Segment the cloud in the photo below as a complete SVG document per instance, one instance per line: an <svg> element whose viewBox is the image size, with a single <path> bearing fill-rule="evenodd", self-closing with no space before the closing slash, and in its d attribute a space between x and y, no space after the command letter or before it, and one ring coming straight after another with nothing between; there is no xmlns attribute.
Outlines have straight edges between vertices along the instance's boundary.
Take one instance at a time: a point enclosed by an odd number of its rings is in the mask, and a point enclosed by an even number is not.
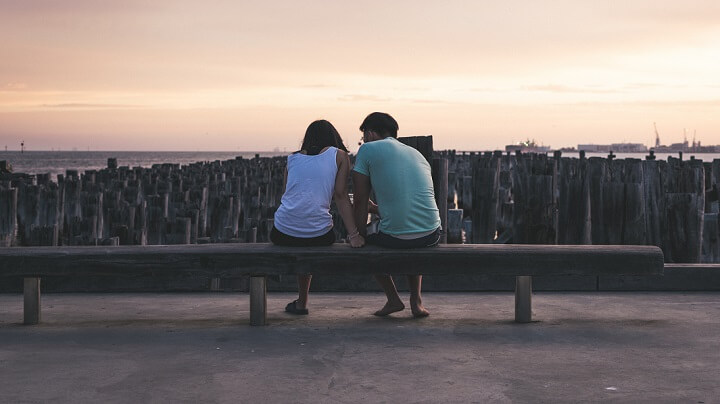
<svg viewBox="0 0 720 404"><path fill-rule="evenodd" d="M578 106L588 106L592 107L603 106L631 106L654 107L665 107L676 108L689 107L693 108L706 107L720 107L720 99L709 99L707 100L684 100L662 101L639 100L622 102L587 102L565 103L558 103L553 105L560 106L565 106L569 105Z"/></svg>
<svg viewBox="0 0 720 404"><path fill-rule="evenodd" d="M47 108L70 109L131 109L141 108L145 107L141 105L125 104L111 104L89 103L62 103L58 104L43 104L39 107Z"/></svg>
<svg viewBox="0 0 720 404"><path fill-rule="evenodd" d="M393 99L388 97L382 97L373 95L352 94L346 95L338 97L338 101L347 102L364 102L368 101L377 102L384 102L393 101Z"/></svg>
<svg viewBox="0 0 720 404"><path fill-rule="evenodd" d="M612 89L604 89L585 87L574 87L562 85L552 84L547 85L538 85L524 86L520 87L521 90L528 91L539 91L543 92L564 93L586 93L603 94L616 93L623 92L618 90Z"/></svg>
<svg viewBox="0 0 720 404"><path fill-rule="evenodd" d="M7 83L1 87L0 86L0 90L5 90L14 91L27 89L27 84L20 82L11 82Z"/></svg>
<svg viewBox="0 0 720 404"><path fill-rule="evenodd" d="M663 85L655 83L629 83L622 87L625 89L635 90L636 89L643 89L654 88L663 87Z"/></svg>
<svg viewBox="0 0 720 404"><path fill-rule="evenodd" d="M444 101L445 100L425 99L411 99L410 102L420 104L435 104L450 105L454 105L463 104L463 103Z"/></svg>
<svg viewBox="0 0 720 404"><path fill-rule="evenodd" d="M316 84L312 84L300 85L296 88L313 89L329 88L333 88L338 87L335 85L318 83Z"/></svg>
<svg viewBox="0 0 720 404"><path fill-rule="evenodd" d="M501 90L497 88L487 87L477 87L475 88L471 88L470 91L473 92L496 92L501 91Z"/></svg>
<svg viewBox="0 0 720 404"><path fill-rule="evenodd" d="M418 92L424 92L431 91L431 88L425 87L396 87L392 90L399 91Z"/></svg>
<svg viewBox="0 0 720 404"><path fill-rule="evenodd" d="M120 2L107 2L91 0L68 0L60 2L52 0L15 1L11 0L0 0L0 5L5 13L37 15L60 14L95 13L109 14L109 13L146 11L159 9L160 7L152 2L148 2L140 0L127 0Z"/></svg>

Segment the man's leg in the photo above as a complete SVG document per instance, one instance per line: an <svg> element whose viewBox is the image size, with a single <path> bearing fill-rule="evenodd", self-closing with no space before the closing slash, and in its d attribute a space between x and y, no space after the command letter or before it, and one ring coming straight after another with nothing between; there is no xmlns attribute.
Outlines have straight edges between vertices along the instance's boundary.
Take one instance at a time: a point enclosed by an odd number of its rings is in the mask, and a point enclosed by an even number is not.
<svg viewBox="0 0 720 404"><path fill-rule="evenodd" d="M427 317L429 313L422 304L421 291L422 275L408 275L408 281L410 292L410 300L411 310L414 317Z"/></svg>
<svg viewBox="0 0 720 404"><path fill-rule="evenodd" d="M385 316L389 314L403 310L405 307L400 298L393 280L391 276L387 275L375 275L376 280L386 294L387 301L384 307L373 314L377 316Z"/></svg>

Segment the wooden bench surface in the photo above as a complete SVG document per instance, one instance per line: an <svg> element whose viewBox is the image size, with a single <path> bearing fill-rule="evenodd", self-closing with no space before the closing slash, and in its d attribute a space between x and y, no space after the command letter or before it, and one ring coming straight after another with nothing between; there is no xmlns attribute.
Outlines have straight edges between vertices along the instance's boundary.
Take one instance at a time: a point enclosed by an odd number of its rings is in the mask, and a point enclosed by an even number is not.
<svg viewBox="0 0 720 404"><path fill-rule="evenodd" d="M575 275L657 275L663 273L663 253L656 246L560 245L501 245L485 244L441 245L429 249L395 250L369 246L352 250L346 243L326 247L296 248L259 244L215 244L193 245L90 247L22 247L0 248L0 277L27 277L96 275L100 276L187 275L205 274L216 277L227 277L245 275L289 275L301 273L324 274L370 274L375 273L440 275L461 274L483 274L521 276Z"/></svg>

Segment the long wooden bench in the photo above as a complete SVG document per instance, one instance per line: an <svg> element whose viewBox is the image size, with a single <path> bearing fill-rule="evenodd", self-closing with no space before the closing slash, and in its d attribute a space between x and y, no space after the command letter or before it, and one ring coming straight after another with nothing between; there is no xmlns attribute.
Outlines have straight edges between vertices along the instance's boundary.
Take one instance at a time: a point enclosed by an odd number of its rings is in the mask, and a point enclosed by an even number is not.
<svg viewBox="0 0 720 404"><path fill-rule="evenodd" d="M366 274L383 273L396 275L421 274L430 276L483 274L516 276L515 307L515 321L524 323L532 320L531 306L532 276L567 275L659 275L663 273L663 254L659 248L652 246L482 245L441 245L434 248L410 250L390 250L370 246L352 250L348 245L338 244L329 247L295 248L280 247L267 244L206 244L198 245L97 247L22 247L0 248L0 278L24 278L24 324L37 324L41 318L41 304L40 281L42 277L123 276L183 276L203 274L214 278L250 276L250 325L266 325L266 280L268 276L304 274L325 275Z"/></svg>

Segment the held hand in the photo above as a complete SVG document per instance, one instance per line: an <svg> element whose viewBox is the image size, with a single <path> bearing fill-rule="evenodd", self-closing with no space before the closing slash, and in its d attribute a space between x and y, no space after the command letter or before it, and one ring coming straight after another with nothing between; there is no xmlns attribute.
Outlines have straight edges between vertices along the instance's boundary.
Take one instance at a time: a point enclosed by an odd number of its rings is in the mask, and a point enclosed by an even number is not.
<svg viewBox="0 0 720 404"><path fill-rule="evenodd" d="M362 247L365 243L365 241L362 235L360 235L357 229L353 229L355 230L349 232L348 235L347 239L351 245L352 248L357 248Z"/></svg>
<svg viewBox="0 0 720 404"><path fill-rule="evenodd" d="M349 237L349 241L352 248L357 248L362 247L365 243L364 237L359 234L357 234L357 235L353 237Z"/></svg>

